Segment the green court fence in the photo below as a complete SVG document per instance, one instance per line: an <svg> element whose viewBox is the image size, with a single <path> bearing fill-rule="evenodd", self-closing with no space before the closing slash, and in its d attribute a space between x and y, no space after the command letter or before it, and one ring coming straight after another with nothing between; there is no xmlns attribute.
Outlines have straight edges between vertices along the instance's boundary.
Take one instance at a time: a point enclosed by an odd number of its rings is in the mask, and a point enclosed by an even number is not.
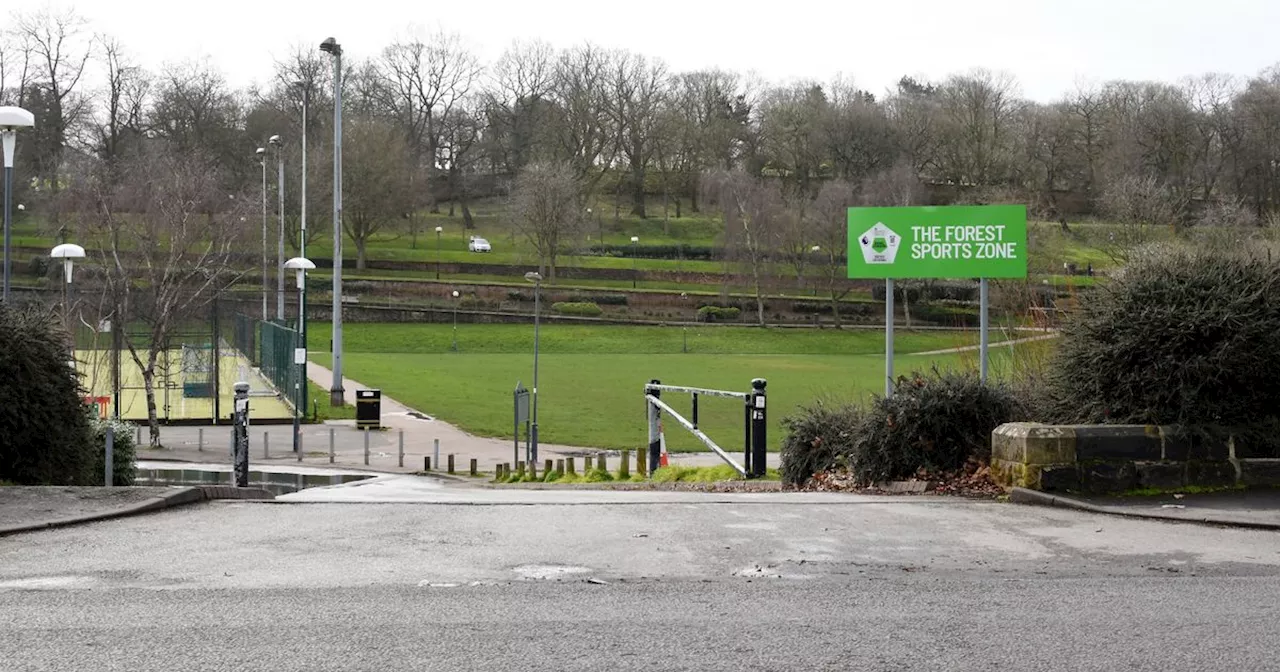
<svg viewBox="0 0 1280 672"><path fill-rule="evenodd" d="M261 372L294 407L300 409L305 416L308 400L305 372L305 364L300 365L294 362L295 349L304 347L298 331L277 321L256 321L258 326L256 337L258 348L256 352L256 363ZM244 316L237 316L237 322Z"/></svg>

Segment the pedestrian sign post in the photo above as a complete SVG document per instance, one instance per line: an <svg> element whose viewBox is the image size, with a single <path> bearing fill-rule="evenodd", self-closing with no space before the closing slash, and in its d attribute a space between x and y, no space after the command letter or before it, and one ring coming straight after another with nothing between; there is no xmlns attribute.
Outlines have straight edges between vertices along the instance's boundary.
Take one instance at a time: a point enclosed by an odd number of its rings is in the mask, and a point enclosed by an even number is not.
<svg viewBox="0 0 1280 672"><path fill-rule="evenodd" d="M1025 278L1027 274L1027 240L1026 207L1021 205L992 205L984 206L876 207L848 209L848 277L852 279L886 279L886 397L893 393L893 345L894 279L951 278L978 278L980 282L980 370L983 381L987 378L989 335L989 278Z"/></svg>

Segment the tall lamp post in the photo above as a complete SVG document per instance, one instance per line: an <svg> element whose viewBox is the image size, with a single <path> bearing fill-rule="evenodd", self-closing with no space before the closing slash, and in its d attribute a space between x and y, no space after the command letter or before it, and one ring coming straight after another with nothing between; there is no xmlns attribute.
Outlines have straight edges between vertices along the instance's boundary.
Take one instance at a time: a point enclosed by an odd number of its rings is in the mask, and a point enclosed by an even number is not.
<svg viewBox="0 0 1280 672"><path fill-rule="evenodd" d="M342 164L341 157L342 141L341 58L343 51L341 46L332 36L320 43L320 51L330 54L333 60L334 108L333 222L334 230L332 322L332 370L333 376L330 392L330 405L339 406L344 405L344 395L342 365L342 304L341 292L342 254L341 250L342 232Z"/></svg>
<svg viewBox="0 0 1280 672"><path fill-rule="evenodd" d="M816 256L821 250L821 245L813 245L811 248L811 252ZM813 286L813 295L817 297L818 288L816 282Z"/></svg>
<svg viewBox="0 0 1280 672"><path fill-rule="evenodd" d="M457 315L459 299L460 294L458 290L452 290L453 304L453 336L452 351L456 352L458 351L457 328Z"/></svg>
<svg viewBox="0 0 1280 672"><path fill-rule="evenodd" d="M285 318L284 309L284 276L282 268L285 262L284 252L285 248L285 208L283 143L280 135L272 135L268 142L275 152L277 160L278 234L276 277L277 283L276 297L277 309L277 320L283 322Z"/></svg>
<svg viewBox="0 0 1280 672"><path fill-rule="evenodd" d="M68 347L70 351L70 360L74 368L75 339L72 331L70 314L71 310L70 297L70 290L72 281L74 260L84 258L86 254L84 248L74 244L65 243L56 246L52 249L50 255L51 259L62 259L64 268L63 298L64 310L64 324L69 340Z"/></svg>
<svg viewBox="0 0 1280 672"><path fill-rule="evenodd" d="M437 258L435 278L439 280L441 276L440 272L441 262L441 238L443 227L441 226L436 226L435 231L437 239L436 244L436 253Z"/></svg>
<svg viewBox="0 0 1280 672"><path fill-rule="evenodd" d="M632 251L633 265L633 272L632 276L633 284L633 289L635 289L637 285L637 280L638 270L636 253L637 245L639 241L639 236L632 236L630 239Z"/></svg>
<svg viewBox="0 0 1280 672"><path fill-rule="evenodd" d="M268 317L268 304L269 278L267 256L267 200L266 177L266 147L258 147L256 152L261 168L262 212L261 260L262 268L262 289L261 304L262 320L266 321Z"/></svg>
<svg viewBox="0 0 1280 672"><path fill-rule="evenodd" d="M293 449L296 454L301 450L300 427L300 418L304 401L303 392L306 375L306 352L305 329L306 316L305 293L305 272L315 268L315 263L304 257L294 257L283 263L283 269L295 270L297 277L298 299L298 324L295 332L294 361L297 368L294 383Z"/></svg>
<svg viewBox="0 0 1280 672"><path fill-rule="evenodd" d="M532 391L532 422L530 432L530 452L529 456L530 463L536 463L537 459L538 439L538 370L539 336L540 292L540 284L543 278L539 272L529 272L525 274L525 279L535 284L535 307L534 322L535 330L533 380Z"/></svg>
<svg viewBox="0 0 1280 672"><path fill-rule="evenodd" d="M9 303L11 276L11 238L12 178L16 145L16 129L34 126L34 114L20 107L5 106L0 108L0 139L3 145L4 177L3 221L3 237L3 301Z"/></svg>

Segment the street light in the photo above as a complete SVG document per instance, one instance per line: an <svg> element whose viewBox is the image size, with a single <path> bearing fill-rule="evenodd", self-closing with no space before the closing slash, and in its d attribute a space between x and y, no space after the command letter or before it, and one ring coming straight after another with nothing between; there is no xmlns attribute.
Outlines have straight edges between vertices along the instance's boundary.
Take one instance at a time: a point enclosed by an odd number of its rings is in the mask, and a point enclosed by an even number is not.
<svg viewBox="0 0 1280 672"><path fill-rule="evenodd" d="M633 268L633 289L635 289L637 285L637 277L638 273L636 251L636 247L639 240L639 236L632 236L630 239L632 248Z"/></svg>
<svg viewBox="0 0 1280 672"><path fill-rule="evenodd" d="M0 139L3 145L4 175L3 252L3 301L8 304L10 295L11 263L11 233L12 177L16 144L16 129L34 126L34 114L22 108L9 106L0 107Z"/></svg>
<svg viewBox="0 0 1280 672"><path fill-rule="evenodd" d="M71 360L74 367L74 358L75 340L72 334L70 314L71 306L69 296L70 287L72 282L74 259L83 259L86 255L84 248L74 244L64 243L54 247L50 254L51 259L63 259L65 281L63 287L64 321L69 341L69 347L71 351Z"/></svg>
<svg viewBox="0 0 1280 672"><path fill-rule="evenodd" d="M530 433L530 453L528 457L531 464L537 462L538 434L538 370L539 336L540 290L540 284L543 278L540 273L532 271L525 274L525 279L535 284L535 317L534 322L535 330L534 359L532 397L532 421Z"/></svg>
<svg viewBox="0 0 1280 672"><path fill-rule="evenodd" d="M285 222L284 169L283 146L281 135L272 135L267 142L273 147L277 158L278 172L277 176L278 208L278 229L277 288L276 294L277 304L277 319L283 323L284 317L284 281L282 269L285 262L284 252Z"/></svg>
<svg viewBox="0 0 1280 672"><path fill-rule="evenodd" d="M266 147L258 147L255 152L261 167L262 215L261 258L262 268L262 289L261 304L262 320L266 321L268 317L268 302L267 297L269 290L269 279L267 255L267 200L266 177Z"/></svg>
<svg viewBox="0 0 1280 672"><path fill-rule="evenodd" d="M330 405L339 406L344 405L344 395L342 367L342 313L341 292L342 254L341 250L342 232L342 137L341 63L342 48L335 38L329 37L320 44L320 51L330 54L333 60L334 107L333 216L334 236L332 310L332 370L333 376L330 392Z"/></svg>
<svg viewBox="0 0 1280 672"><path fill-rule="evenodd" d="M304 257L294 257L283 263L283 269L297 270L298 304L298 324L295 332L294 361L298 368L295 375L294 388L293 449L296 454L301 450L300 427L300 416L303 403L303 384L306 379L306 347L305 332L306 315L305 292L305 272L315 268L315 263Z"/></svg>
<svg viewBox="0 0 1280 672"><path fill-rule="evenodd" d="M811 252L816 253L820 252L821 248L819 245L813 245L811 248ZM817 290L818 288L816 284L813 287L813 295L817 297Z"/></svg>
<svg viewBox="0 0 1280 672"><path fill-rule="evenodd" d="M443 230L443 226L435 226L435 232L437 236L436 250L437 254L436 274L436 280L440 280L441 252L441 235Z"/></svg>
<svg viewBox="0 0 1280 672"><path fill-rule="evenodd" d="M307 147L308 111L310 100L310 87L307 82L295 81L295 87L300 88L302 93L301 167L300 190L300 226L298 248L300 258L306 258L307 226L307 170L308 166ZM307 405L309 388L303 385L301 392L301 405L305 409ZM306 296L305 282L301 290L301 301L305 306ZM303 331L301 335L305 347L306 340L305 323L303 319Z"/></svg>
<svg viewBox="0 0 1280 672"><path fill-rule="evenodd" d="M453 313L453 340L452 349L455 353L458 351L457 330L457 320L458 300L460 295L458 290L452 290L452 296L454 300Z"/></svg>

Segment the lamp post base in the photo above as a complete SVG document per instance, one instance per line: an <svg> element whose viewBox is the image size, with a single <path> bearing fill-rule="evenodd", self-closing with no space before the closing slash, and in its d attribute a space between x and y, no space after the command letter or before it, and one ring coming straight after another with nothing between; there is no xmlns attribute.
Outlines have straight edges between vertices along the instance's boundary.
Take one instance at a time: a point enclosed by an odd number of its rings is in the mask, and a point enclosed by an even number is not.
<svg viewBox="0 0 1280 672"><path fill-rule="evenodd" d="M343 388L330 389L330 405L333 407L340 407L345 405L345 392Z"/></svg>

